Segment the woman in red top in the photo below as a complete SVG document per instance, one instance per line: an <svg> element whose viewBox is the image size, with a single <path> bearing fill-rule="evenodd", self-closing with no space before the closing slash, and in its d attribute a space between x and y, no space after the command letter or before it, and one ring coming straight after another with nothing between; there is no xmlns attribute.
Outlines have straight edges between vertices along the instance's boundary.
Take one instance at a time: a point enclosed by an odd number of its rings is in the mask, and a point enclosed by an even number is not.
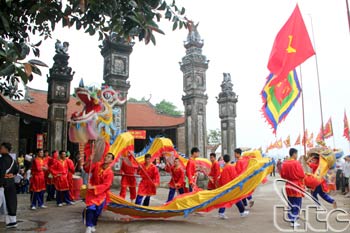
<svg viewBox="0 0 350 233"><path fill-rule="evenodd" d="M43 157L44 154L42 149L38 149L36 158L34 159L32 163L30 183L30 189L33 193L32 197L31 208L33 210L35 210L37 206L40 208L47 208L44 204L44 194L46 189L45 180L45 171L48 169Z"/></svg>
<svg viewBox="0 0 350 233"><path fill-rule="evenodd" d="M318 204L320 204L318 200L318 195L320 195L324 200L333 205L334 208L337 208L337 205L335 200L326 193L329 192L328 186L326 181L322 176L321 180L314 190L313 189L312 194ZM317 170L319 165L319 155L317 154L311 154L311 156L308 160L307 162L308 166L312 169L312 172L314 175Z"/></svg>
<svg viewBox="0 0 350 233"><path fill-rule="evenodd" d="M114 156L112 153L108 153L105 158L103 163L99 162L91 165L91 177L89 181L86 196L85 222L86 226L86 233L96 232L95 228L97 224L98 218L108 201L108 193L112 184L114 176L113 172L111 168L111 164L114 160ZM84 170L89 173L90 170L90 164L88 163L84 165Z"/></svg>
<svg viewBox="0 0 350 233"><path fill-rule="evenodd" d="M159 185L160 181L158 168L153 164L151 162L151 156L150 154L146 154L144 158L145 159L145 163L141 165L140 169L138 170L138 174L140 174L142 179L138 187L138 194L136 198L135 204L141 205L144 196L145 196L145 200L143 202L143 206L149 206L150 200L150 196L155 195L156 195L156 189Z"/></svg>
<svg viewBox="0 0 350 233"><path fill-rule="evenodd" d="M174 198L176 190L178 190L179 194L183 194L184 192L184 184L185 186L184 177L184 171L180 164L179 158L175 158L174 163L174 164L172 167L168 162L165 170L171 174L171 179L169 183L169 191L168 198L167 202L171 201Z"/></svg>

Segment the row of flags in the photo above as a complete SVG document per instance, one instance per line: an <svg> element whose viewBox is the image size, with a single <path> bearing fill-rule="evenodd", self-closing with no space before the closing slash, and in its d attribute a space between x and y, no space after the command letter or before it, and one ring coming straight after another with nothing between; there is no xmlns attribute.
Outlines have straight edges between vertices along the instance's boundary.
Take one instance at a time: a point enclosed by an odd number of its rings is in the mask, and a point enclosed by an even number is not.
<svg viewBox="0 0 350 233"><path fill-rule="evenodd" d="M297 4L292 14L276 36L270 55L268 63L269 75L261 93L263 103L262 112L267 121L272 128L274 133L276 133L277 127L286 117L300 97L301 89L295 68L303 63L307 59L315 54L314 50L301 14Z"/></svg>
<svg viewBox="0 0 350 233"><path fill-rule="evenodd" d="M317 135L315 140L318 145L320 145L324 146L325 144L324 139L327 139L335 135L333 133L332 119L330 117L326 124L322 127L321 127L320 131ZM305 145L309 148L315 147L314 146L314 135L312 132L310 135L307 129L302 137L299 133L299 135L296 140L294 144L294 146L301 145ZM285 140L279 139L272 143L267 147L266 152L273 149L281 149L284 147L283 146L287 148L291 147L291 140L289 135ZM346 112L344 112L344 125L343 136L346 140L350 142L350 132L349 125L347 117Z"/></svg>

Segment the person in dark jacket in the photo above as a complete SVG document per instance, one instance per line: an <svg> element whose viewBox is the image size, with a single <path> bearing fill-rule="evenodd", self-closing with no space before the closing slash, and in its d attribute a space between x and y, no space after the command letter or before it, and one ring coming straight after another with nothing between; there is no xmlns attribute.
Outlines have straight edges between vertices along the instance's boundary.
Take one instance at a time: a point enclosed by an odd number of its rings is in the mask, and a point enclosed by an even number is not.
<svg viewBox="0 0 350 233"><path fill-rule="evenodd" d="M5 142L1 144L0 149L1 158L0 159L0 187L3 190L6 204L6 228L13 228L17 227L16 213L17 209L17 202L16 187L14 179L19 170L18 162L12 158L9 154L12 148L11 144Z"/></svg>

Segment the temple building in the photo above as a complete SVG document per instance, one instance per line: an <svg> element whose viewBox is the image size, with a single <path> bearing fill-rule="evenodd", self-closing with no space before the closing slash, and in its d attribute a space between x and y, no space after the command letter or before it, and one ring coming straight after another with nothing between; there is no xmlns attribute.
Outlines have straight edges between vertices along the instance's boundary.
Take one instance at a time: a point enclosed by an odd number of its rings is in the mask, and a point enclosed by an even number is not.
<svg viewBox="0 0 350 233"><path fill-rule="evenodd" d="M18 154L23 153L35 152L36 148L40 147L46 149L47 143L48 117L47 91L37 90L38 89L27 88L24 100L12 100L0 95L0 142L6 141L12 143L13 147L13 152ZM181 152L185 153L185 139L184 135L185 129L185 118L182 116L176 117L158 113L152 104L148 102L127 102L127 118L126 123L128 131L135 135L135 152L141 151L149 142L149 137L164 136L170 138L173 142L175 147ZM81 106L76 105L77 99L71 95L68 105L67 114L68 123L72 113L81 110ZM78 152L78 145L69 142L69 139L67 142L67 149L72 153ZM54 148L59 150L62 148Z"/></svg>

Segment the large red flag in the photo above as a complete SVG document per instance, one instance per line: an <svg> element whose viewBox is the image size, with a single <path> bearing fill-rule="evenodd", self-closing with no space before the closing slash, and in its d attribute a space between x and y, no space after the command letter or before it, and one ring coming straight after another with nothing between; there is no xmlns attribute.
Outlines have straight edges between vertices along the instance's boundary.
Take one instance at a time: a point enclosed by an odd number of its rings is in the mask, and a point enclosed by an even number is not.
<svg viewBox="0 0 350 233"><path fill-rule="evenodd" d="M333 134L332 121L330 117L329 119L324 127L323 134L325 139L326 139L333 136Z"/></svg>
<svg viewBox="0 0 350 233"><path fill-rule="evenodd" d="M322 142L323 140L323 129L322 124L319 132L316 138L316 142L319 143L317 142Z"/></svg>
<svg viewBox="0 0 350 233"><path fill-rule="evenodd" d="M272 50L270 55L268 64L268 68L275 76L270 85L276 84L280 82L284 79L288 79L288 73L298 66L315 53L304 22L298 6L297 4L292 14L288 20L276 36Z"/></svg>
<svg viewBox="0 0 350 233"><path fill-rule="evenodd" d="M349 141L350 141L350 137L349 132L350 134L349 130L349 126L347 116L345 110L344 112L344 129L343 136Z"/></svg>

